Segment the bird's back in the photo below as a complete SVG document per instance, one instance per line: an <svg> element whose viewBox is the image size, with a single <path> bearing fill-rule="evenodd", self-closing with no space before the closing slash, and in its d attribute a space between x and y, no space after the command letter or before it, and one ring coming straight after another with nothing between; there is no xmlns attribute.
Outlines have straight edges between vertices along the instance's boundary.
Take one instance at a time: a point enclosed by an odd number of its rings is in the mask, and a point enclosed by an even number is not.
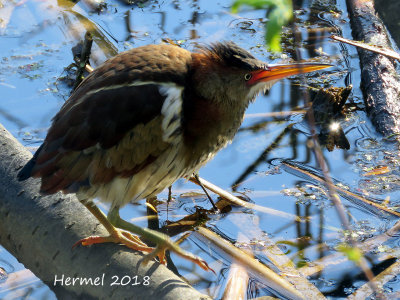
<svg viewBox="0 0 400 300"><path fill-rule="evenodd" d="M68 193L88 190L93 186L105 186L117 177L130 178L154 162L174 143L173 136L163 137L163 131L169 127L169 134L178 134L171 131L171 126L179 132L179 123L162 124L168 117L170 122L174 116L163 116L162 111L167 99L170 107L177 99L168 97L169 93L175 93L179 98L181 90L180 86L184 85L190 64L191 53L180 48L166 45L149 45L125 52L107 61L88 76L66 102L55 117L43 144L24 168L19 172L19 179L23 180L32 176L42 178L41 192L47 194L62 191Z"/></svg>

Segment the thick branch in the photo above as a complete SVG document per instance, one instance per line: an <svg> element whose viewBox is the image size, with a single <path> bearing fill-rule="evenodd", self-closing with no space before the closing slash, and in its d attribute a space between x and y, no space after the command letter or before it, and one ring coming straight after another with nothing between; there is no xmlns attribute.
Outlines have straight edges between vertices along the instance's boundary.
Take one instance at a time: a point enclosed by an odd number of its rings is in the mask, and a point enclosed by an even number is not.
<svg viewBox="0 0 400 300"><path fill-rule="evenodd" d="M72 245L80 239L89 235L107 235L105 229L99 225L95 218L83 207L75 197L70 195L66 196L60 193L44 197L38 194L40 180L30 179L24 182L18 182L16 178L17 172L32 155L0 125L0 140L1 144L0 159L0 243L21 262L53 289L59 298L86 299L128 299L133 297L137 299L204 299L208 298L195 290L165 267L155 262L151 262L146 266L140 264L143 255L119 245L109 244L96 245L89 247L79 247L71 249ZM54 287L55 275L58 279L70 277L103 278L104 273L104 285L94 286L83 284L68 285L61 286L60 281ZM130 284L125 286L119 285L111 285L117 278L119 283L124 275L126 283L130 278ZM144 284L144 276L149 276L148 286ZM142 284L135 285L136 280Z"/></svg>
<svg viewBox="0 0 400 300"><path fill-rule="evenodd" d="M384 135L396 134L400 133L400 106L398 102L400 93L400 81L395 68L395 64L393 60L381 55L365 50L357 48L360 57L361 77L361 86L368 111L377 130ZM377 15L373 5L373 1L347 0L347 4L349 11L354 39L370 44L387 48L391 48L388 35L384 25Z"/></svg>

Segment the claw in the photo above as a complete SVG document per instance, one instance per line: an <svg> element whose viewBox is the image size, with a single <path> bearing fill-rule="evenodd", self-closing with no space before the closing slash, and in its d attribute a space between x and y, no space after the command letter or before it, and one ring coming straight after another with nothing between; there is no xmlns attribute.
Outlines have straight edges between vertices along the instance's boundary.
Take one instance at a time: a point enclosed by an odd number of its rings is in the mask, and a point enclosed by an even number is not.
<svg viewBox="0 0 400 300"><path fill-rule="evenodd" d="M211 271L216 275L215 271L210 267L209 266L207 262L199 257L192 254L192 253L179 249L182 251L178 252L174 251L175 253L184 258L191 261L196 264L204 270L207 271Z"/></svg>
<svg viewBox="0 0 400 300"><path fill-rule="evenodd" d="M75 243L74 244L72 247L73 250L77 245L88 246L94 244L110 242L109 238L112 236L105 237L95 236L89 236L89 237L81 239Z"/></svg>
<svg viewBox="0 0 400 300"><path fill-rule="evenodd" d="M197 256L196 256L191 253L186 251L179 247L179 245L173 242L167 237L164 241L160 242L154 250L150 253L145 256L142 263L147 264L151 260L157 256L161 264L166 264L165 254L165 250L169 250L186 259L191 261L196 264L204 270L207 271L212 271L216 275L215 271L208 265L206 261Z"/></svg>

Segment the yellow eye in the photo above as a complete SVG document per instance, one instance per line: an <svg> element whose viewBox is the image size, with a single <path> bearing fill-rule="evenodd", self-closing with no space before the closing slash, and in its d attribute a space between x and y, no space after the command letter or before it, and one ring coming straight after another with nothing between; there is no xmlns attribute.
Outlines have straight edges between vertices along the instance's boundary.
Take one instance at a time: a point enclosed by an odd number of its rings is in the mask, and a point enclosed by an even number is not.
<svg viewBox="0 0 400 300"><path fill-rule="evenodd" d="M244 75L244 79L247 81L251 79L252 77L253 76L249 73L248 73Z"/></svg>

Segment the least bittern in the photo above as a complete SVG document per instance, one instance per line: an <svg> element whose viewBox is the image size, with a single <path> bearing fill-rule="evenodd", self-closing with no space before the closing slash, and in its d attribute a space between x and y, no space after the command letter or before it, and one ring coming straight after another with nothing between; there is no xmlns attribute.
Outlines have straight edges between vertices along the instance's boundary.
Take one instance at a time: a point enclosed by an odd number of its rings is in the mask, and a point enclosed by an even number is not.
<svg viewBox="0 0 400 300"><path fill-rule="evenodd" d="M247 107L260 91L270 88L273 83L288 76L324 69L331 65L313 63L281 65L267 65L233 43L227 42L201 48L193 53L178 47L169 45L150 45L136 48L122 53L108 60L85 78L54 118L44 142L33 157L19 173L20 181L34 176L41 178L41 192L46 195L58 192L75 193L79 199L107 229L110 235L106 237L89 237L78 241L83 245L107 242L121 243L133 249L149 253L144 260L158 256L161 263L165 263L165 250L168 249L208 270L208 266L205 261L183 250L164 234L126 222L119 215L119 209L131 201L152 197L182 177L189 176L195 172L231 141L241 124ZM112 204L107 217L92 203L95 197ZM148 246L132 233L144 237L157 245L155 249Z"/></svg>

